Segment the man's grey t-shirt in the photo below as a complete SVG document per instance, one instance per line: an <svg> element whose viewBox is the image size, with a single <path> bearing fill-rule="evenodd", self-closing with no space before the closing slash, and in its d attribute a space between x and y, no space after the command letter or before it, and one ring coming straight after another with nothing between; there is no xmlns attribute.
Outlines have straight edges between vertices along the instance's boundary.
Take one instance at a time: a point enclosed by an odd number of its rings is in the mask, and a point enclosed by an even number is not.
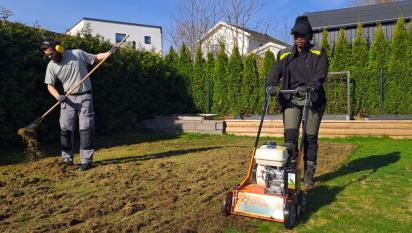
<svg viewBox="0 0 412 233"><path fill-rule="evenodd" d="M65 92L69 91L73 87L80 82L80 80L86 76L88 72L87 67L88 64L93 65L97 55L87 53L79 49L75 49L73 50L66 50L62 55L62 60L58 63L53 62L55 61L50 61L48 65L46 70L45 81L46 84L54 85L56 79L59 79L63 86ZM89 78L75 90L71 93L80 93L92 90L91 82Z"/></svg>

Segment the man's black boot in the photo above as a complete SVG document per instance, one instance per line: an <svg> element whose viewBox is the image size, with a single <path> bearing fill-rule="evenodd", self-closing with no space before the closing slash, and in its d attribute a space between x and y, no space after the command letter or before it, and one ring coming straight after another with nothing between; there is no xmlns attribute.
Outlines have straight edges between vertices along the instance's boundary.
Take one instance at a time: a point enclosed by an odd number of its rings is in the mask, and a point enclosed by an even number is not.
<svg viewBox="0 0 412 233"><path fill-rule="evenodd" d="M70 166L74 165L73 161L72 160L62 159L58 161L58 165L63 165Z"/></svg>
<svg viewBox="0 0 412 233"><path fill-rule="evenodd" d="M93 163L83 163L85 164L81 164L81 166L79 168L80 171L85 171L91 169L93 167L92 164Z"/></svg>

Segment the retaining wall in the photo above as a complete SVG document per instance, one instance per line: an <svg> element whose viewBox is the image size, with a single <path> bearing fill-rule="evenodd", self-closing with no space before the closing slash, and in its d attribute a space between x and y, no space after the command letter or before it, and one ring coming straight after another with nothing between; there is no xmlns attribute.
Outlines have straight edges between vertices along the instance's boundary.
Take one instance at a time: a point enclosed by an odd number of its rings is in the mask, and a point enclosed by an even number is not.
<svg viewBox="0 0 412 233"><path fill-rule="evenodd" d="M412 120L353 120L349 121L333 120L322 120L319 132L319 137L326 137L333 138L337 137L360 136L387 136L393 138L412 138ZM259 124L259 120L226 120L226 133L236 135L255 136L257 132ZM262 136L283 137L283 124L281 120L265 120L263 125L261 134Z"/></svg>
<svg viewBox="0 0 412 233"><path fill-rule="evenodd" d="M158 116L153 119L146 120L141 123L141 128L150 129L159 131L216 134L220 135L224 133L242 136L256 136L259 124L259 120L208 120L209 116L183 116L178 115L174 116ZM412 138L412 120L353 120L349 121L343 120L322 120L319 132L319 137L327 137L329 138L355 136L373 136L377 137L386 136L397 139L408 138ZM263 125L261 134L262 136L283 137L283 125L282 120L265 120Z"/></svg>

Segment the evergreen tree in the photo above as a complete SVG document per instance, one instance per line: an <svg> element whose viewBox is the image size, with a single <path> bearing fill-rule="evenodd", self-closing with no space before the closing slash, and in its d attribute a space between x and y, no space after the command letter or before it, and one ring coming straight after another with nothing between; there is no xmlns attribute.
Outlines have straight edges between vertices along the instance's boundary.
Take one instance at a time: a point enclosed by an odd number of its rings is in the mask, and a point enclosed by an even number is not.
<svg viewBox="0 0 412 233"><path fill-rule="evenodd" d="M369 54L369 59L368 63L369 69L374 70L379 70L383 69L387 66L388 56L389 56L388 43L385 37L381 24L379 24L375 32L374 39L371 46Z"/></svg>
<svg viewBox="0 0 412 233"><path fill-rule="evenodd" d="M249 114L256 112L258 107L259 101L259 93L261 89L259 86L259 75L256 63L255 54L249 54L245 60L245 65L243 75L243 79L241 92L242 98L242 113Z"/></svg>
<svg viewBox="0 0 412 233"><path fill-rule="evenodd" d="M406 90L406 93L408 93L407 97L408 97L405 101L409 103L412 103L412 58L412 23L410 20L409 25L409 27L407 35L407 46L408 44L407 53L407 68L406 73L410 75L407 75L407 80L405 81L405 85L410 89ZM410 104L405 110L408 114L412 113L412 104Z"/></svg>
<svg viewBox="0 0 412 233"><path fill-rule="evenodd" d="M241 107L241 97L240 95L242 83L242 77L243 67L242 60L239 53L238 46L236 45L232 48L232 53L230 57L228 62L227 87L227 105L229 113L235 115L240 113Z"/></svg>
<svg viewBox="0 0 412 233"><path fill-rule="evenodd" d="M169 49L169 51L167 55L166 55L164 59L166 64L175 69L177 69L178 54L175 51L172 46Z"/></svg>
<svg viewBox="0 0 412 233"><path fill-rule="evenodd" d="M265 86L271 70L276 60L275 55L269 50L268 49L265 53L262 65L260 71L259 88L259 97L258 95L259 100L258 104L257 113L262 114L263 112L263 107L265 95ZM273 98L272 99L272 100L269 107L269 113L274 113L276 110L276 106L277 100Z"/></svg>
<svg viewBox="0 0 412 233"><path fill-rule="evenodd" d="M412 68L412 59L410 59L412 56L412 24L410 21L409 25L409 29L407 35L408 48L407 49L407 57L409 58L408 60L409 64L408 62L408 68Z"/></svg>
<svg viewBox="0 0 412 233"><path fill-rule="evenodd" d="M179 56L171 46L168 53L164 58L164 62L167 68L168 68L165 73L165 79L163 83L162 81L164 95L169 95L174 97L171 98L179 99L181 102L174 106L169 106L169 108L175 109L172 111L178 112L183 110L183 106L191 106L187 109L189 112L193 104L191 98L188 97L186 90L187 86L185 78L179 74L178 69L178 64ZM178 86L181 90L177 92L172 90L173 89L169 88L174 86Z"/></svg>
<svg viewBox="0 0 412 233"><path fill-rule="evenodd" d="M368 50L366 41L363 36L363 28L361 23L358 23L356 33L356 37L352 47L352 70L358 70L363 69L367 67L368 57Z"/></svg>
<svg viewBox="0 0 412 233"><path fill-rule="evenodd" d="M377 102L375 103L377 91L379 87L379 80L376 72L368 72L366 68L368 64L368 50L367 46L366 41L363 37L363 28L361 23L358 23L356 33L356 37L352 47L352 65L351 69L352 75L352 79L354 79L356 83L354 93L354 107L355 112L359 112L372 113L376 106Z"/></svg>
<svg viewBox="0 0 412 233"><path fill-rule="evenodd" d="M328 31L325 29L323 29L322 34L322 39L320 43L320 46L325 49L328 59L331 60L332 56L331 58L331 52L330 45L328 39Z"/></svg>
<svg viewBox="0 0 412 233"><path fill-rule="evenodd" d="M206 108L207 106L205 113L206 111L210 114L211 110L213 103L213 77L214 65L215 61L214 56L212 52L208 52L207 57L207 59L205 71L206 86L205 87L207 103Z"/></svg>
<svg viewBox="0 0 412 233"><path fill-rule="evenodd" d="M398 18L394 28L393 35L390 48L391 49L389 61L388 66L388 75L385 75L385 109L389 112L393 114L398 114L400 113L405 114L411 103L407 101L409 98L410 92L410 87L407 86L409 73L407 73L407 66L408 62L407 51L407 34L405 28L405 22L404 18Z"/></svg>
<svg viewBox="0 0 412 233"><path fill-rule="evenodd" d="M391 49L390 55L389 66L389 70L399 70L397 71L404 70L406 67L407 39L407 34L405 28L405 22L404 18L398 18L394 28L390 49Z"/></svg>
<svg viewBox="0 0 412 233"><path fill-rule="evenodd" d="M260 77L263 79L268 78L269 74L276 59L274 53L269 50L268 49L265 53L262 65L260 71Z"/></svg>
<svg viewBox="0 0 412 233"><path fill-rule="evenodd" d="M339 32L339 36L333 51L333 57L331 61L330 71L342 71L347 70L350 68L351 58L351 52L350 47L345 37L345 31L342 27Z"/></svg>
<svg viewBox="0 0 412 233"><path fill-rule="evenodd" d="M207 90L206 86L207 84L205 81L206 76L205 69L205 61L202 55L202 51L201 51L200 47L196 49L195 58L195 62L193 68L193 78L192 83L193 99L197 110L202 112L206 112L207 106Z"/></svg>
<svg viewBox="0 0 412 233"><path fill-rule="evenodd" d="M356 90L357 95L356 100L359 104L359 110L363 110L368 109L367 112L370 113L378 113L380 104L380 81L381 73L387 66L388 59L389 55L388 43L384 34L381 24L378 24L375 32L374 39L371 46L369 53L369 58L368 63L369 73L368 77L365 77L364 84L365 88ZM369 96L368 100L363 100L365 95ZM377 82L376 80L380 80Z"/></svg>
<svg viewBox="0 0 412 233"><path fill-rule="evenodd" d="M177 70L179 75L185 80L186 92L189 96L193 98L192 93L191 87L192 83L191 84L192 76L192 65L190 52L185 44L183 44L180 49L179 51L179 55L177 65Z"/></svg>
<svg viewBox="0 0 412 233"><path fill-rule="evenodd" d="M225 52L225 47L224 43L220 43L220 47L218 53L214 66L213 75L213 101L212 112L223 115L227 113L226 107L227 89L227 80L226 76L227 72L227 64L228 60L227 56Z"/></svg>

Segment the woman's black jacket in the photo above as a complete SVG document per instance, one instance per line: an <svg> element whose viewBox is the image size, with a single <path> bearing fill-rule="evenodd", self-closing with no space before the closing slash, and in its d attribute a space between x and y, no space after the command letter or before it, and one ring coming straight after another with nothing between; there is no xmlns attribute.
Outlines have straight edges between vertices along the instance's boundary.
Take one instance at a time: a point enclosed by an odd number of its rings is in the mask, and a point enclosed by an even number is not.
<svg viewBox="0 0 412 233"><path fill-rule="evenodd" d="M323 85L328 73L328 59L326 53L324 49L313 45L309 45L306 49L308 50L307 60L308 70L310 73L306 86L311 87L316 91L313 99L312 97L312 107L316 109L324 107L326 103L325 91L324 90ZM282 89L286 90L290 88L290 82L291 76L288 67L289 63L297 56L297 50L296 46L292 46L294 47L287 48L280 51L277 56L277 61L273 64L266 86L277 86L282 77ZM291 98L291 94L280 94L279 100L283 110L288 102Z"/></svg>

